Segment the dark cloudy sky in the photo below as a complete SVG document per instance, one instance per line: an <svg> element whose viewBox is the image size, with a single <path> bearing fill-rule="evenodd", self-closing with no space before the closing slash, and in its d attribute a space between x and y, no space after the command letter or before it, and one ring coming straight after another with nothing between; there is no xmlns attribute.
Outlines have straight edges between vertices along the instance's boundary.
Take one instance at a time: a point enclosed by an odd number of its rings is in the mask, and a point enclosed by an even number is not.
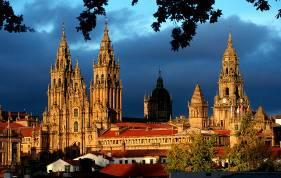
<svg viewBox="0 0 281 178"><path fill-rule="evenodd" d="M171 29L176 24L170 23L163 25L160 32L153 32L150 26L154 19L152 15L156 7L152 0L141 0L137 6L131 8L129 0L116 1L110 0L107 8L110 33L116 55L120 58L121 66L121 76L123 83L123 112L125 116L134 116L141 117L143 113L143 97L145 93L149 93L155 86L159 66L162 70L165 86L172 96L174 115L187 114L187 101L191 96L196 83L201 85L203 92L211 107L213 103L213 98L217 90L217 82L222 54L226 46L227 36L230 31L233 35L234 44L240 59L240 68L244 78L246 92L250 99L252 108L255 109L260 105L264 106L268 114L281 113L281 50L280 21L275 19L276 8L274 5L272 11L265 13L258 12L244 0L218 0L216 7L221 8L224 14L218 23L200 25L196 36L189 47L178 52L172 52L169 45ZM42 111L47 104L47 86L49 82L49 67L54 63L61 32L61 23L65 22L67 37L71 50L72 58L74 62L78 59L84 77L88 86L92 76L92 61L97 58L99 45L102 35L104 24L104 17L99 17L97 28L91 33L92 41L85 42L81 34L76 32L75 27L78 23L76 18L82 10L82 0L13 0L12 3L17 13L22 13L25 19L25 23L35 28L36 33L12 34L0 31L0 103L6 110L15 111L21 111L25 110L41 116Z"/></svg>

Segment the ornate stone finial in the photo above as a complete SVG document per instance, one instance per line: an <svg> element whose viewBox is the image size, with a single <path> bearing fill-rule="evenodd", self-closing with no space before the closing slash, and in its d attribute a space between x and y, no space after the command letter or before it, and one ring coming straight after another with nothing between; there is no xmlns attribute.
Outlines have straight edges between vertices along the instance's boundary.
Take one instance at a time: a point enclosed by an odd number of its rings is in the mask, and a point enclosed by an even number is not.
<svg viewBox="0 0 281 178"><path fill-rule="evenodd" d="M158 76L156 88L163 88L164 87L163 80L161 74L161 70L158 71Z"/></svg>
<svg viewBox="0 0 281 178"><path fill-rule="evenodd" d="M233 34L229 33L228 40L228 47L232 47L232 35Z"/></svg>
<svg viewBox="0 0 281 178"><path fill-rule="evenodd" d="M162 77L161 74L161 69L159 67L158 76L158 77Z"/></svg>
<svg viewBox="0 0 281 178"><path fill-rule="evenodd" d="M109 18L105 17L105 30L108 30L108 19Z"/></svg>
<svg viewBox="0 0 281 178"><path fill-rule="evenodd" d="M62 26L62 38L65 38L65 25L63 21Z"/></svg>

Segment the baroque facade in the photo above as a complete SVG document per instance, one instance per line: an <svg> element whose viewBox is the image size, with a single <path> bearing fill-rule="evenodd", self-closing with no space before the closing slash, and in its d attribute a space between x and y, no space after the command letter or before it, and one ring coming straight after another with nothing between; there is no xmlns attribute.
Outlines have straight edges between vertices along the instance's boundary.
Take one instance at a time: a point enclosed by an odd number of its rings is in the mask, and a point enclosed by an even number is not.
<svg viewBox="0 0 281 178"><path fill-rule="evenodd" d="M93 79L90 86L90 100L87 94L86 85L84 81L77 61L75 66L73 69L71 56L64 29L62 31L62 35L57 53L55 65L51 66L50 75L51 80L48 89L48 105L43 115L43 127L45 132L48 136L49 151L64 150L64 152L67 148L76 147L80 148L80 153L84 153L88 150L94 147L94 138L97 133L97 129L108 129L111 123L122 121L122 83L120 79L120 65L115 60L114 52L111 43L108 33L108 28L106 24L104 31L104 35L100 45L100 49L97 61L93 64Z"/></svg>

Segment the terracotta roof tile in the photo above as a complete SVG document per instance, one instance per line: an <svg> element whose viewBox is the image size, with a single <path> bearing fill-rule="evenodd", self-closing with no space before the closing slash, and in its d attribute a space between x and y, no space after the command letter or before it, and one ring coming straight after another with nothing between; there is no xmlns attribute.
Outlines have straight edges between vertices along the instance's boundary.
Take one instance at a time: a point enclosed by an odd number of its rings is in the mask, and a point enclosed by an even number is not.
<svg viewBox="0 0 281 178"><path fill-rule="evenodd" d="M32 133L34 129L31 127L25 127L20 129L20 133L21 133L23 137L32 137Z"/></svg>
<svg viewBox="0 0 281 178"><path fill-rule="evenodd" d="M213 132L217 134L226 136L230 136L231 131L229 130L213 130Z"/></svg>
<svg viewBox="0 0 281 178"><path fill-rule="evenodd" d="M119 127L125 127L140 128L172 128L172 126L166 123L160 124L162 123L148 123L132 122L122 122L118 123L113 124Z"/></svg>
<svg viewBox="0 0 281 178"><path fill-rule="evenodd" d="M157 136L172 135L177 134L177 130L167 129L151 129L153 130L147 129L126 129L128 130L121 131L121 132L109 130L104 133L99 137L102 138L108 138L115 137L113 138L122 137L139 137L143 136L148 137Z"/></svg>
<svg viewBox="0 0 281 178"><path fill-rule="evenodd" d="M147 177L168 177L168 173L165 170L164 166L160 164L142 164L144 165L138 164L111 164L100 170L101 173L112 176L122 177L126 177L131 176L136 177L140 176Z"/></svg>

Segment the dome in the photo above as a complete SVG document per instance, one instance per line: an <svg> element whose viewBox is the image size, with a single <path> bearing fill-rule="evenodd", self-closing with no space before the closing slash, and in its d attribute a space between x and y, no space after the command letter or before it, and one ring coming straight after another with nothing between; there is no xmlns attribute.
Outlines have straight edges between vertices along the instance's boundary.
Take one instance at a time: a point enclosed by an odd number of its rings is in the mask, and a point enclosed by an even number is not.
<svg viewBox="0 0 281 178"><path fill-rule="evenodd" d="M169 101L170 103L170 97L169 93L164 87L163 81L160 70L159 72L159 76L157 80L156 88L154 89L152 93L151 98L154 101L159 101L157 102L162 101L166 102Z"/></svg>
<svg viewBox="0 0 281 178"><path fill-rule="evenodd" d="M170 101L170 96L168 92L165 88L155 88L152 93L151 98L153 101Z"/></svg>
<svg viewBox="0 0 281 178"><path fill-rule="evenodd" d="M159 76L157 80L156 87L152 92L152 94L150 95L148 100L145 101L148 102L147 107L148 105L147 112L147 118L152 121L161 122L167 122L171 116L172 114L172 103L170 95L167 89L164 88L163 80L161 76L161 71L159 71Z"/></svg>

